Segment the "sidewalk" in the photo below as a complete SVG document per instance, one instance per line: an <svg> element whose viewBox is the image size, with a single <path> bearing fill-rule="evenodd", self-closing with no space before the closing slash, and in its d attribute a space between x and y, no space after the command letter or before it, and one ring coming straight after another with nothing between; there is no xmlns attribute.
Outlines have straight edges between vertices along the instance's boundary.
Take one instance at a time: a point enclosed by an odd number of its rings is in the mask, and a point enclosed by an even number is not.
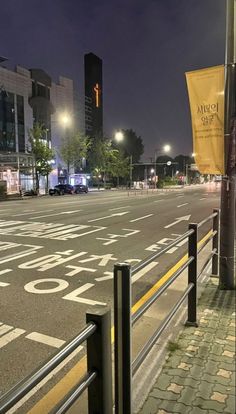
<svg viewBox="0 0 236 414"><path fill-rule="evenodd" d="M198 304L198 320L199 324L198 328L185 327L175 342L169 344L169 354L160 374L146 400L139 414L167 414L171 413L188 414L213 414L220 413L235 414L235 291L221 291L217 289L218 279L211 279L207 284Z"/></svg>

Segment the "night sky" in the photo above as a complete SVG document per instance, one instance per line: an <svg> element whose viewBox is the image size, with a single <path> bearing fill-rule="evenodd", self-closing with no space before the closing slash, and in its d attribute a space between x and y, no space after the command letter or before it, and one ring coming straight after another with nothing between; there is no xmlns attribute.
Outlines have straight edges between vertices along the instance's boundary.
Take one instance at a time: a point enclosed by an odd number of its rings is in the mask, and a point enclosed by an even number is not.
<svg viewBox="0 0 236 414"><path fill-rule="evenodd" d="M104 134L110 138L117 128L132 129L142 137L145 148L144 159L154 156L155 149L159 149L164 142L172 145L172 156L182 153L187 154L192 153L192 140L189 107L184 72L224 63L225 33L225 0L83 0L0 0L0 14L1 18L0 31L0 54L8 58L12 68L16 63L28 68L40 67L50 74L55 82L60 74L72 78L81 95L83 95L83 57L85 53L93 52L103 59L104 107Z"/></svg>

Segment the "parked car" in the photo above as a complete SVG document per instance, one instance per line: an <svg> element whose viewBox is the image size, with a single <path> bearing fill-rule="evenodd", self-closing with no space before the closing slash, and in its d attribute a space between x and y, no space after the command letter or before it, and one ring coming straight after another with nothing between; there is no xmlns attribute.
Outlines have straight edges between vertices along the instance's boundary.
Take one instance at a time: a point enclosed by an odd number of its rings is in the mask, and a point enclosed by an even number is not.
<svg viewBox="0 0 236 414"><path fill-rule="evenodd" d="M88 193L88 188L87 186L82 184L79 184L74 186L74 191L76 194L81 193Z"/></svg>
<svg viewBox="0 0 236 414"><path fill-rule="evenodd" d="M56 195L73 194L74 192L74 187L72 185L68 184L59 184L55 186L54 189L49 189L49 195Z"/></svg>

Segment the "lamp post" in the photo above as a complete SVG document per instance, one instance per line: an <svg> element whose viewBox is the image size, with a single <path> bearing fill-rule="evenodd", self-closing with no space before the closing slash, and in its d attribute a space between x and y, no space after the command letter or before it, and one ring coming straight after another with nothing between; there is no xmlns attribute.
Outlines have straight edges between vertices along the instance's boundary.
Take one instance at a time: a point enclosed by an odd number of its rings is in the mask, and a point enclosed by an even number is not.
<svg viewBox="0 0 236 414"><path fill-rule="evenodd" d="M70 125L71 125L72 121L71 116L66 112L65 112L59 115L59 123L63 126L64 130L64 137L66 140L67 136L67 130ZM70 167L70 162L68 158L67 163L67 182L69 183Z"/></svg>
<svg viewBox="0 0 236 414"><path fill-rule="evenodd" d="M235 227L235 205L236 183L235 168L236 124L236 97L235 93L236 81L236 0L227 0L226 17L226 36L225 59L225 112L224 117L225 151L225 156L226 174L222 177L221 196L220 238L219 277L219 285L221 289L228 290L233 290L235 283L235 265L234 261L235 257L234 247Z"/></svg>
<svg viewBox="0 0 236 414"><path fill-rule="evenodd" d="M130 190L132 187L132 155L130 155Z"/></svg>
<svg viewBox="0 0 236 414"><path fill-rule="evenodd" d="M157 170L156 166L157 168L157 164L156 162L157 158L157 154L160 150L161 149L155 149L154 157L154 161L155 177L155 189L156 187L156 182ZM170 152L171 148L172 147L168 144L164 144L161 150L164 153L166 153Z"/></svg>
<svg viewBox="0 0 236 414"><path fill-rule="evenodd" d="M124 135L122 131L116 131L115 135L115 139L118 143L123 141L124 139ZM129 173L130 185L130 189L132 185L132 168L133 162L132 153L130 156L130 164Z"/></svg>

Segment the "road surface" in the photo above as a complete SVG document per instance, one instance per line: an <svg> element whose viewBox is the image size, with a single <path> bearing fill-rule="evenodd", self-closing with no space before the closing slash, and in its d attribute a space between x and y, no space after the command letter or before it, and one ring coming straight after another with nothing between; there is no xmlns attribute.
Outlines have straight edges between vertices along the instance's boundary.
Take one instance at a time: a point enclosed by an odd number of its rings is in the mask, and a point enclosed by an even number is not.
<svg viewBox="0 0 236 414"><path fill-rule="evenodd" d="M112 306L113 298L112 272L114 263L126 261L135 264L156 251L164 247L187 230L188 223L200 221L212 213L213 208L219 207L219 188L215 185L201 185L173 191L143 192L129 194L125 191L103 191L69 196L32 198L0 203L0 344L0 396L16 383L52 355L77 334L85 324L85 310L98 306ZM145 269L133 278L133 304L139 299L186 250L188 240L184 240L180 245L170 250L159 260L154 263L152 269ZM40 391L29 401L34 401L41 397ZM83 348L77 352L76 360L83 355ZM63 375L63 369L58 373L59 377ZM203 230L205 235L207 231L206 225ZM24 409L20 407L20 412L25 413ZM67 363L73 366L73 360ZM200 232L199 239L204 234Z"/></svg>

